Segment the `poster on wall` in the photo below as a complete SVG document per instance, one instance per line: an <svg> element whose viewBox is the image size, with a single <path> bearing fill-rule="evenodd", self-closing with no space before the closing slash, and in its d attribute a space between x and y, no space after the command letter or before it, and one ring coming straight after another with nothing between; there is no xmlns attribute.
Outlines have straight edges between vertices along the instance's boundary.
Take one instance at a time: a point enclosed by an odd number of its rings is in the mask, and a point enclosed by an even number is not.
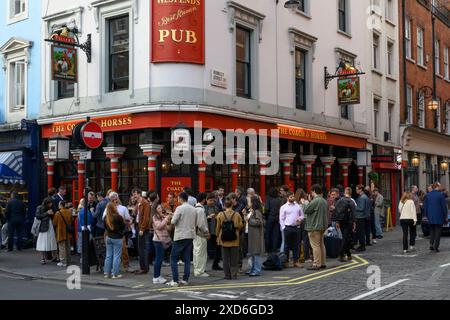
<svg viewBox="0 0 450 320"><path fill-rule="evenodd" d="M73 47L53 45L51 49L52 59L52 80L59 81L63 81L77 83L77 49Z"/></svg>
<svg viewBox="0 0 450 320"><path fill-rule="evenodd" d="M152 63L176 62L180 63L205 64L205 28L204 24L205 8L204 0L187 0L183 1L161 0L152 0L152 55L151 59Z"/></svg>
<svg viewBox="0 0 450 320"><path fill-rule="evenodd" d="M191 187L192 179L189 177L164 177L162 178L161 187L161 197L162 202L165 202L167 198L167 195L172 192L177 196L183 191L185 187Z"/></svg>
<svg viewBox="0 0 450 320"><path fill-rule="evenodd" d="M360 98L360 77L349 77L347 78L342 78L338 79L338 101L339 105L343 105L360 104L361 99Z"/></svg>

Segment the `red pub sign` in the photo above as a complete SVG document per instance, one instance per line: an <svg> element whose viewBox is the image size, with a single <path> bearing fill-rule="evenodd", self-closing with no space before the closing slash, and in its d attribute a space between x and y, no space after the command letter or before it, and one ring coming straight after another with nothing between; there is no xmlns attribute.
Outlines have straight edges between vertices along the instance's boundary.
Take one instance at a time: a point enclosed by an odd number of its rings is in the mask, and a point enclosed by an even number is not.
<svg viewBox="0 0 450 320"><path fill-rule="evenodd" d="M205 64L205 27L204 23L205 17L205 7L204 0L152 0L152 63L171 62L201 64Z"/></svg>

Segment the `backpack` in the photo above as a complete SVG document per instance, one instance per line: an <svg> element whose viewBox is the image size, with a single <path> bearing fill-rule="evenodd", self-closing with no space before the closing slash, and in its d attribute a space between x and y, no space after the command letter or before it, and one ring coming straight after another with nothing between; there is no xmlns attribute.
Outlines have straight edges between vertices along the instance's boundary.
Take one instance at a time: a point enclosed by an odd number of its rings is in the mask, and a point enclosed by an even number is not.
<svg viewBox="0 0 450 320"><path fill-rule="evenodd" d="M283 269L282 261L281 260L279 255L277 254L270 254L267 259L263 264L263 268L264 270L275 271L279 271Z"/></svg>
<svg viewBox="0 0 450 320"><path fill-rule="evenodd" d="M229 242L237 240L236 228L235 228L233 220L234 216L236 213L234 212L231 217L230 219L226 218L226 214L224 213L223 213L226 219L222 224L221 227L222 232L221 239L224 242Z"/></svg>
<svg viewBox="0 0 450 320"><path fill-rule="evenodd" d="M347 222L349 217L349 215L348 215L351 210L351 207L347 200L345 198L341 198L335 205L335 217L336 221L341 222Z"/></svg>

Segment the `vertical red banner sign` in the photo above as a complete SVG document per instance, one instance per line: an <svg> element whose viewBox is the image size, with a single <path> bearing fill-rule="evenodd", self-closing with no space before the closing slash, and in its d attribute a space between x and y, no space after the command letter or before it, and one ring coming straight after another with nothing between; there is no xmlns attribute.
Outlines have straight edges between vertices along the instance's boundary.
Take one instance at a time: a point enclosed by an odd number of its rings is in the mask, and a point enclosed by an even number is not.
<svg viewBox="0 0 450 320"><path fill-rule="evenodd" d="M204 0L152 0L152 63L171 62L201 64L205 64L205 7Z"/></svg>

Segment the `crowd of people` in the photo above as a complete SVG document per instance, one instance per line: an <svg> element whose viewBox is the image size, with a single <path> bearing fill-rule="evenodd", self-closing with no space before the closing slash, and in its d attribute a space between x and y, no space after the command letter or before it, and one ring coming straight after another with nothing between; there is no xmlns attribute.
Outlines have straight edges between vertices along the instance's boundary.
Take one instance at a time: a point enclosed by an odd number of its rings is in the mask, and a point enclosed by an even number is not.
<svg viewBox="0 0 450 320"><path fill-rule="evenodd" d="M128 205L124 206L118 194L112 190L106 192L89 192L87 199L82 199L77 209L65 200L67 191L64 187L49 190L48 196L38 208L32 232L37 236L36 250L40 252L42 265L51 260L63 268L71 263L71 246L77 253L82 254L82 232L88 228L91 238L103 238L106 246L106 255L103 268L105 278L120 279L123 272L132 272L138 275L147 275L153 265L153 284L189 285L192 261L195 277L208 277L207 266L208 258L213 259L212 270L224 272L225 279L232 280L245 273L250 277L260 276L263 271L263 260L265 256L277 255L282 261L284 268L304 268L315 271L327 268L327 252L325 244L325 236L330 229L339 230L340 240L338 258L340 262L352 261L352 252L363 252L383 238L383 222L386 218L385 201L378 189L358 185L355 190L338 186L326 194L320 185L313 185L309 194L300 188L294 193L286 186L271 188L264 203L254 189L245 190L238 186L233 193L226 195L224 186L211 193L201 193L194 197L191 187L186 187L181 194L168 193L167 199L161 199L155 191L144 192L137 188L132 191ZM439 184L434 184L427 194L421 194L416 186L402 196L399 206L400 221L403 231L403 249L405 253L414 249L417 223L424 217L430 225L431 237L430 249L439 253L439 243L443 224L448 223L447 211L450 207L448 195ZM14 195L5 212L10 225L8 249L13 250L14 233L20 228L20 220L25 217L23 203ZM135 248L139 261L139 270L130 269L129 247ZM172 277L170 282L162 276L161 270L163 265L171 267ZM179 278L179 265L184 265L183 279ZM79 233L77 243L73 242L75 232ZM76 220L77 230L73 228ZM20 240L17 245L21 249Z"/></svg>

